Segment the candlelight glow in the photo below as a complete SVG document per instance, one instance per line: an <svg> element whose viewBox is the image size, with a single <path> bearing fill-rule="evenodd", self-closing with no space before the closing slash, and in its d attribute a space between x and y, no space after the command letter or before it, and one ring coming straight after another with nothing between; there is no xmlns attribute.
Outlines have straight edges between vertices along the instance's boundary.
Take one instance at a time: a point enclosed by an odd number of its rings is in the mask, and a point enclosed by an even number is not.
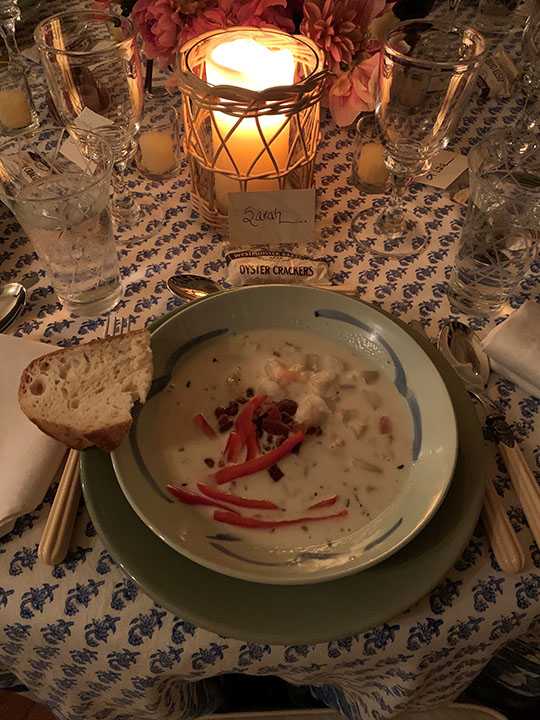
<svg viewBox="0 0 540 720"><path fill-rule="evenodd" d="M284 115L263 116L258 119L259 127L255 118L244 118L238 123L239 118L220 112L213 112L216 127L212 131L214 152L218 153L215 165L217 170L215 187L217 203L225 212L228 207L228 193L243 190L239 182L223 175L219 171L253 176L277 173L287 167L289 140L289 129ZM293 54L289 49L273 50L252 39L239 39L218 44L210 53L206 61L206 81L212 85L229 85L259 92L270 87L294 84L295 66ZM276 179L251 180L246 187L250 191L279 190L279 184ZM263 143L261 133L268 144L277 167L273 163ZM220 134L234 162L222 146Z"/></svg>

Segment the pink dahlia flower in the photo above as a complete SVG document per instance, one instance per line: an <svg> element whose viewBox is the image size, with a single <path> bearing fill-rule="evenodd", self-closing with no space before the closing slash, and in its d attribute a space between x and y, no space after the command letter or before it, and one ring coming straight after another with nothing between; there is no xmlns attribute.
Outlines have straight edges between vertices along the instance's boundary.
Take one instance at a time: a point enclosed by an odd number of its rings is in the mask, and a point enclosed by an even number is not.
<svg viewBox="0 0 540 720"><path fill-rule="evenodd" d="M369 23L376 17L383 12L386 6L386 0L306 0L304 4L304 14L301 26L301 32L316 42L326 53L329 66L335 71L339 70L341 64L350 64L354 56L359 50L363 39L366 35Z"/></svg>
<svg viewBox="0 0 540 720"><path fill-rule="evenodd" d="M132 18L137 29L143 38L144 46L144 51L147 57L157 59L162 66L173 62L173 56L178 44L182 22L176 4L173 0L137 0L132 11Z"/></svg>
<svg viewBox="0 0 540 720"><path fill-rule="evenodd" d="M376 53L362 61L350 70L339 75L330 87L328 99L329 108L336 124L342 127L350 125L361 112L374 111L375 105L379 73L380 54Z"/></svg>
<svg viewBox="0 0 540 720"><path fill-rule="evenodd" d="M290 33L294 32L294 24L292 20L291 13L287 6L287 0L217 0L216 4L199 15L192 17L183 29L181 39L182 43L205 32L221 28L235 26L276 27Z"/></svg>

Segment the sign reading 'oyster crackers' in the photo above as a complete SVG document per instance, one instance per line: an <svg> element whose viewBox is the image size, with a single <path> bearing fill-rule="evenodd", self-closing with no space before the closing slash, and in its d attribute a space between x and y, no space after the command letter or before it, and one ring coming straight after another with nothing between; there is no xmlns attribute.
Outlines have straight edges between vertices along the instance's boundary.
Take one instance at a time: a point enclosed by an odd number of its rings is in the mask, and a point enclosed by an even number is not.
<svg viewBox="0 0 540 720"><path fill-rule="evenodd" d="M315 210L315 189L285 190L280 191L233 193L229 194L229 239L232 246L257 245L304 244L313 240L314 236Z"/></svg>

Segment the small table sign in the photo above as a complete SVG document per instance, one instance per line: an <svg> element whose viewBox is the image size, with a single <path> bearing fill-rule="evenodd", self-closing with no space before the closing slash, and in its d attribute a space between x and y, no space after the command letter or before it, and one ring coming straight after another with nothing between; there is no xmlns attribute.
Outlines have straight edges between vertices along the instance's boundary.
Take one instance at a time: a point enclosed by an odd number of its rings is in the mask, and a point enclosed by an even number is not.
<svg viewBox="0 0 540 720"><path fill-rule="evenodd" d="M229 194L229 238L231 246L261 245L272 246L285 244L292 245L303 245L313 241L315 230L315 189L269 191L265 192L242 192Z"/></svg>

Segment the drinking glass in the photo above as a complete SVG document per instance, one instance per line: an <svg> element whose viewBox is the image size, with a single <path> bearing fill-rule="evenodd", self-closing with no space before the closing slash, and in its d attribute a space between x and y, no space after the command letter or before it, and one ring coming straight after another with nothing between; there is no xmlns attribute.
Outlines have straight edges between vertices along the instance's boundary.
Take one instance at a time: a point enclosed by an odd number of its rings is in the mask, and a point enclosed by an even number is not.
<svg viewBox="0 0 540 720"><path fill-rule="evenodd" d="M6 66L0 66L0 135L13 135L32 130L39 126L39 119L33 103L27 80L22 67L17 62L11 61Z"/></svg>
<svg viewBox="0 0 540 720"><path fill-rule="evenodd" d="M127 167L134 155L136 147L134 139L139 127L143 106L143 80L140 56L134 27L129 19L97 11L67 11L44 20L37 27L34 35L41 57L50 93L59 115L68 128L84 127L104 135L113 148L115 164L113 215L118 224L128 229L131 239L144 239L151 234L142 209L126 186L124 175Z"/></svg>
<svg viewBox="0 0 540 720"><path fill-rule="evenodd" d="M82 131L70 133L63 127L14 137L0 144L0 198L14 214L34 246L49 275L52 284L65 308L79 316L94 316L112 308L121 296L118 260L113 237L110 212L110 185L113 156L110 146L98 135ZM68 151L65 141L71 138Z"/></svg>
<svg viewBox="0 0 540 720"><path fill-rule="evenodd" d="M174 176L179 170L181 152L180 143L180 123L178 110L174 107L166 105L167 101L164 97L162 102L155 102L145 103L145 113L140 128L137 143L136 163L140 173L153 180L162 180Z"/></svg>
<svg viewBox="0 0 540 720"><path fill-rule="evenodd" d="M353 185L366 194L381 194L386 192L388 183L388 172L384 160L383 139L375 116L371 113L367 113L360 117L356 124L356 132L353 147L351 180Z"/></svg>
<svg viewBox="0 0 540 720"><path fill-rule="evenodd" d="M525 104L520 123L529 131L540 131L540 10L528 18L524 31L522 41L522 57L523 65L522 88L525 95Z"/></svg>
<svg viewBox="0 0 540 720"><path fill-rule="evenodd" d="M478 8L474 22L475 27L486 36L501 36L509 32L522 25L524 17L519 15L516 11L522 0L479 0L478 4Z"/></svg>
<svg viewBox="0 0 540 720"><path fill-rule="evenodd" d="M489 135L469 153L470 196L464 225L448 287L448 297L453 311L486 316L500 309L519 282L526 274L535 256L540 222L540 136L515 133L511 130L497 130Z"/></svg>
<svg viewBox="0 0 540 720"><path fill-rule="evenodd" d="M5 44L8 54L10 60L19 55L19 51L15 33L16 22L20 20L21 14L17 0L0 0L0 34Z"/></svg>
<svg viewBox="0 0 540 720"><path fill-rule="evenodd" d="M448 145L454 129L461 117L463 108L473 86L476 71L485 51L485 44L481 35L472 27L453 27L428 20L413 20L399 24L389 33L382 49L376 112L385 147L385 161L391 177L392 190L387 207L376 220L372 209L362 211L353 219L352 232L361 247L377 254L399 257L417 254L425 245L427 238L420 230L413 214L404 208L402 199L406 189L413 178L428 172L435 156Z"/></svg>

